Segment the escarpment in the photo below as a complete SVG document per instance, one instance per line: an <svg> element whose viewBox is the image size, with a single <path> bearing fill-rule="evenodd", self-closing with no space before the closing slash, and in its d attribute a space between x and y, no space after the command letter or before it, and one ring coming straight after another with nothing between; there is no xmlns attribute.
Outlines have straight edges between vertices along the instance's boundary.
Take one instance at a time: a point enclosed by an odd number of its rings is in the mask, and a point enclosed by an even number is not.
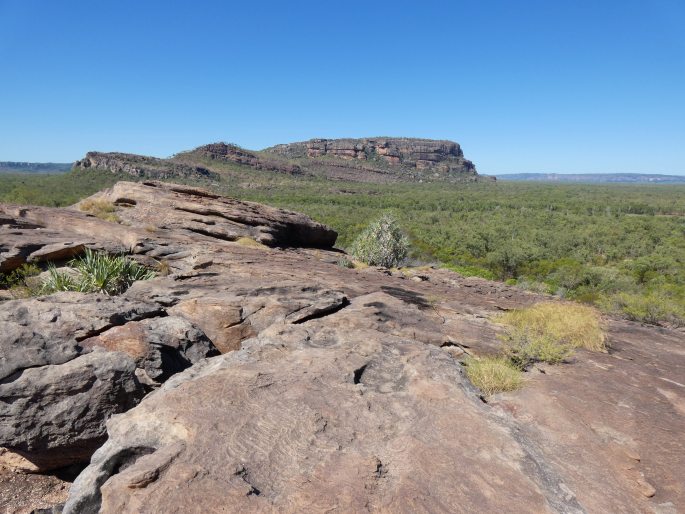
<svg viewBox="0 0 685 514"><path fill-rule="evenodd" d="M571 363L532 368L522 389L485 398L467 379L463 365L469 358L497 353L501 328L493 319L495 313L551 299L508 286L437 269L350 269L341 266L333 230L300 214L223 197L199 188L152 182L121 182L87 200L108 203L114 210L109 222L81 209L88 201L66 209L0 205L0 270L7 273L26 263L63 265L87 250L122 254L158 272L155 278L135 282L120 295L70 292L0 301L0 511L63 508L64 513L117 512L447 512L676 512L685 509L685 486L680 478L685 465L684 357L682 331L650 328L622 320L605 319L610 353L578 352ZM443 154L432 146L406 157L416 164ZM79 466L77 479L65 481L64 466ZM458 150L446 143L443 150L457 159Z"/></svg>
<svg viewBox="0 0 685 514"><path fill-rule="evenodd" d="M465 159L460 144L451 141L408 138L366 138L362 139L313 139L305 142L277 145L265 151L291 158L308 158L331 157L347 160L376 161L392 166L402 166L419 170L431 169L442 174L460 174L475 175L475 167L471 161Z"/></svg>
<svg viewBox="0 0 685 514"><path fill-rule="evenodd" d="M356 139L314 139L303 142L277 145L260 151L251 151L232 144L220 142L204 145L165 159L122 153L110 153L90 152L75 164L75 169L108 172L142 178L168 180L178 179L204 181L215 181L225 177L259 178L280 176L376 183L437 181L442 182L467 182L493 179L479 176L473 163L465 157L459 144L451 141L409 138L392 138L383 137Z"/></svg>

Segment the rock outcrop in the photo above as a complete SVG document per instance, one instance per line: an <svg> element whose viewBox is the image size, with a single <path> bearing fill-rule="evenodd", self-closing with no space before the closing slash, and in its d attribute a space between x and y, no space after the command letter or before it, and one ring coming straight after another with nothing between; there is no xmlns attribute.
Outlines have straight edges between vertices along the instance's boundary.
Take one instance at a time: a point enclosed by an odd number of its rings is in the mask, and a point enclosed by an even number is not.
<svg viewBox="0 0 685 514"><path fill-rule="evenodd" d="M431 181L459 182L494 179L479 176L473 163L466 159L459 144L451 141L408 138L379 137L354 139L314 139L303 142L276 145L258 152L250 151L232 144L217 142L179 153L168 159L162 159L131 154L90 152L75 164L76 169L99 170L146 179L165 180L181 179L217 180L222 176L248 178L256 172L296 176L311 176L329 179L375 183Z"/></svg>
<svg viewBox="0 0 685 514"><path fill-rule="evenodd" d="M192 178L203 179L214 179L219 178L217 174L201 166L194 166L176 162L166 159L123 153L116 153L88 152L84 158L73 163L76 168L102 170L117 174L130 175L134 177L154 179Z"/></svg>
<svg viewBox="0 0 685 514"><path fill-rule="evenodd" d="M122 224L110 223L80 210L78 205L73 209L61 210L57 216L54 209L40 207L0 206L0 272L12 271L27 262L61 261L82 253L86 247L117 253L130 251L154 258L176 259L187 256L189 242L234 241L245 237L269 246L285 246L331 248L338 236L334 231L302 214L222 197L200 189L158 182L119 182L112 188L97 194L90 198L112 203Z"/></svg>
<svg viewBox="0 0 685 514"><path fill-rule="evenodd" d="M381 171L402 177L402 172L392 172L396 168L405 172L404 179L452 178L473 179L477 176L475 167L471 161L465 159L459 144L451 141L407 138L366 138L362 139L313 139L308 141L274 146L264 151L291 159L308 159L326 164L326 158L349 161L360 161L367 164L363 167L377 172Z"/></svg>
<svg viewBox="0 0 685 514"><path fill-rule="evenodd" d="M103 221L77 209L1 206L0 242L5 269L12 269L41 251L39 263L57 256L51 249L78 246L124 251L143 264L166 263L168 274L135 283L119 297L70 293L0 303L0 447L0 462L11 468L37 471L69 462L83 462L101 444L72 486L64 512L318 512L322 511L423 512L677 512L685 509L685 485L680 478L685 465L685 359L683 331L651 328L606 318L610 353L578 352L571 364L533 367L522 390L485 399L466 379L461 362L470 355L486 355L498 351L500 327L492 321L494 313L550 299L483 279L464 278L447 270L358 270L339 267L333 232L301 215L222 198L205 191L175 185L122 183L96 196L114 204L121 224ZM55 476L9 473L0 467L0 510L17 508L16 495L35 495L20 504L44 507L63 501Z"/></svg>
<svg viewBox="0 0 685 514"><path fill-rule="evenodd" d="M160 304L94 294L59 293L49 297L4 302L0 314L0 326L3 335L0 341L0 444L5 450L0 457L0 463L31 471L52 469L88 460L94 451L105 439L105 421L114 414L125 411L137 404L150 389L202 359L219 353L202 332L183 318L168 317Z"/></svg>

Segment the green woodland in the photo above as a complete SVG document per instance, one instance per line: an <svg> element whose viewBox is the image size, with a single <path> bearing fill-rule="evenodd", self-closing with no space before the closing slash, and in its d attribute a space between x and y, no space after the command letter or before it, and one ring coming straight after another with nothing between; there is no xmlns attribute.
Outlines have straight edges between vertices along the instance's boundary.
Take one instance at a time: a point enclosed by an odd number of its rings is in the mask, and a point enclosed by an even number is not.
<svg viewBox="0 0 685 514"><path fill-rule="evenodd" d="M642 322L685 326L685 186L631 185L591 185L506 182L451 184L437 183L367 184L340 182L252 173L227 175L218 182L199 184L227 195L303 212L339 231L338 247L347 248L366 226L386 212L394 213L411 244L410 260L414 263L435 263L463 274L505 281L529 289L592 304L606 311ZM78 170L66 174L44 176L0 175L0 201L57 206L70 204L122 178L106 173Z"/></svg>

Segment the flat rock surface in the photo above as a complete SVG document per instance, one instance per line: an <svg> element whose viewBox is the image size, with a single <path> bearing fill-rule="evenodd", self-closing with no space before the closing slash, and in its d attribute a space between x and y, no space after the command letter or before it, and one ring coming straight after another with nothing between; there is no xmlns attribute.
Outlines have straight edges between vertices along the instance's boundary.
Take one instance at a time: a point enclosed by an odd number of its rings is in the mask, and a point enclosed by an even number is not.
<svg viewBox="0 0 685 514"><path fill-rule="evenodd" d="M138 363L153 342L148 329L168 316L188 323L204 334L224 355L208 358L171 377L133 409L108 419L108 439L73 486L66 512L184 512L198 508L212 512L332 511L425 512L685 512L682 475L685 468L685 334L681 331L648 327L616 319L605 319L611 352L602 354L579 351L569 364L534 368L521 391L491 397L486 404L464 377L461 358L497 352L500 327L491 320L497 312L551 299L493 282L428 268L399 271L346 269L335 265L341 254L318 243L290 237L293 228L256 229L269 226L270 215L262 213L256 226L236 221L237 205L198 191L123 183L98 196L114 203L122 224L109 223L75 210L3 207L4 227L41 225L41 247L58 242L66 231L102 248L126 246L139 261L153 265L164 260L170 274L137 283L116 299L102 300L121 314L138 305L151 314L112 323L94 313L88 316L81 341L96 337L102 346L130 345L128 356ZM38 336L24 336L40 366L51 366L55 359L47 314L72 297L51 297L0 303L2 316L25 311L24 325L11 318L17 334L31 326ZM12 358L6 366L10 375L30 365ZM245 244L241 237L256 239L266 233L263 245ZM198 223L211 228L203 233L188 229ZM325 227L300 232L327 234ZM278 228L300 218L286 216ZM76 228L65 220L85 220Z"/></svg>

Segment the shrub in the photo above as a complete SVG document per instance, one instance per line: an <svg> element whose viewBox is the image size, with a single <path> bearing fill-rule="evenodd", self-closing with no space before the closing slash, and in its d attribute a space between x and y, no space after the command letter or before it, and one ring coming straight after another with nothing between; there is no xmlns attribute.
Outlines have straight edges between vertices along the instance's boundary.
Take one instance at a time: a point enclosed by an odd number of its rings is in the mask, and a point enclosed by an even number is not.
<svg viewBox="0 0 685 514"><path fill-rule="evenodd" d="M623 292L600 300L600 305L608 311L623 315L630 320L653 324L668 323L678 326L685 326L685 309L680 301L662 294L653 293L643 294L634 294Z"/></svg>
<svg viewBox="0 0 685 514"><path fill-rule="evenodd" d="M346 268L351 269L355 267L353 262L348 258L345 256L343 256L338 259L337 264L339 266L343 268Z"/></svg>
<svg viewBox="0 0 685 514"><path fill-rule="evenodd" d="M373 266L392 267L398 266L407 256L409 248L408 238L403 234L395 217L386 213L366 228L353 243L350 252L353 256L361 261Z"/></svg>
<svg viewBox="0 0 685 514"><path fill-rule="evenodd" d="M501 392L512 391L520 388L523 383L523 378L521 370L505 357L490 357L471 358L466 361L466 372L467 376L473 385L477 387L487 396Z"/></svg>
<svg viewBox="0 0 685 514"><path fill-rule="evenodd" d="M34 264L24 263L18 268L8 273L0 273L0 287L7 288L26 286L26 279L33 276L40 274L41 270L39 267Z"/></svg>
<svg viewBox="0 0 685 514"><path fill-rule="evenodd" d="M102 252L94 252L88 249L83 257L73 260L68 264L74 271L71 273L60 271L53 267L49 268L49 275L43 284L42 293L49 293L60 291L101 292L110 295L121 293L137 280L145 280L155 277L154 272L123 256L112 256Z"/></svg>
<svg viewBox="0 0 685 514"><path fill-rule="evenodd" d="M487 269L475 266L465 265L453 265L447 264L442 266L444 268L457 273L465 277L477 277L484 278L488 280L497 280L497 275L493 272Z"/></svg>
<svg viewBox="0 0 685 514"><path fill-rule="evenodd" d="M95 216L106 221L117 223L120 221L119 217L115 214L116 208L113 203L105 200L95 199L96 200L89 199L83 201L79 206L80 210L94 215Z"/></svg>

